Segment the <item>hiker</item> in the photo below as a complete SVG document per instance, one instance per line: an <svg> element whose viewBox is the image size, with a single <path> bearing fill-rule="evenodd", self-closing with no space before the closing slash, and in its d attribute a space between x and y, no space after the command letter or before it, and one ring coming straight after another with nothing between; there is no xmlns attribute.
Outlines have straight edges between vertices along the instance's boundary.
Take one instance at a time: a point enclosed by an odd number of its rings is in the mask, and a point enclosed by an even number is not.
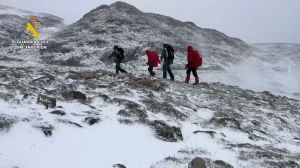
<svg viewBox="0 0 300 168"><path fill-rule="evenodd" d="M155 51L147 50L146 49L146 54L148 58L147 66L148 65L149 65L148 70L151 76L155 76L155 72L153 70L154 67L157 67L160 62L159 56L158 55Z"/></svg>
<svg viewBox="0 0 300 168"><path fill-rule="evenodd" d="M187 77L186 75L185 83L189 83L190 78L190 74L192 71L194 78L195 76L195 81L194 85L200 84L199 83L199 78L197 73L197 69L202 65L202 58L198 51L193 49L193 47L192 46L188 46L187 51L188 53L187 58L188 64L186 66L187 72L186 70Z"/></svg>
<svg viewBox="0 0 300 168"><path fill-rule="evenodd" d="M167 71L172 81L174 81L174 76L171 69L171 65L173 64L174 54L174 50L170 45L166 44L165 45L164 43L163 48L161 56L161 62L163 62L163 78L167 78Z"/></svg>
<svg viewBox="0 0 300 168"><path fill-rule="evenodd" d="M125 70L121 68L121 62L123 61L124 57L124 50L116 45L113 48L113 53L108 57L110 58L114 57L116 65L115 67L116 69L116 74L120 73L118 72L121 71L123 73L127 74L127 70L126 72Z"/></svg>

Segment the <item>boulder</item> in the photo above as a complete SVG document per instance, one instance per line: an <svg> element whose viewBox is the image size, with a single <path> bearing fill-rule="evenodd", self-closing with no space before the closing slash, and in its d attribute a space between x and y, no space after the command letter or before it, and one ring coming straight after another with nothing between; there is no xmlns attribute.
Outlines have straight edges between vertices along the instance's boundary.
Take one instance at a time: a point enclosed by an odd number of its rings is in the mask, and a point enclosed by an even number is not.
<svg viewBox="0 0 300 168"><path fill-rule="evenodd" d="M206 165L204 159L199 157L194 158L188 165L188 168L206 168Z"/></svg>
<svg viewBox="0 0 300 168"><path fill-rule="evenodd" d="M67 100L75 100L73 99L82 100L86 100L87 98L87 97L84 93L77 91L72 90L68 91L62 93L63 98L65 98Z"/></svg>
<svg viewBox="0 0 300 168"><path fill-rule="evenodd" d="M0 131L5 130L7 130L8 131L11 126L16 122L17 122L17 118L9 115L4 114L0 114Z"/></svg>
<svg viewBox="0 0 300 168"><path fill-rule="evenodd" d="M100 118L96 117L97 118L91 117L86 117L84 120L84 122L88 124L89 125L93 125L99 122L100 120Z"/></svg>
<svg viewBox="0 0 300 168"><path fill-rule="evenodd" d="M183 140L183 138L182 133L180 128L174 126L170 126L163 121L157 120L150 122L151 129L152 128L153 128L155 132L157 138L163 141L170 142L175 142Z"/></svg>
<svg viewBox="0 0 300 168"><path fill-rule="evenodd" d="M233 168L233 166L221 160L216 160L212 162L211 165L215 168Z"/></svg>
<svg viewBox="0 0 300 168"><path fill-rule="evenodd" d="M47 108L45 109L51 108L55 108L56 106L56 100L55 98L44 95L39 95L37 101L38 104L42 104Z"/></svg>
<svg viewBox="0 0 300 168"><path fill-rule="evenodd" d="M52 114L61 115L62 116L67 114L62 110L55 110L50 112Z"/></svg>
<svg viewBox="0 0 300 168"><path fill-rule="evenodd" d="M115 164L114 163L113 168L125 168L127 167L122 164L117 163L119 164Z"/></svg>

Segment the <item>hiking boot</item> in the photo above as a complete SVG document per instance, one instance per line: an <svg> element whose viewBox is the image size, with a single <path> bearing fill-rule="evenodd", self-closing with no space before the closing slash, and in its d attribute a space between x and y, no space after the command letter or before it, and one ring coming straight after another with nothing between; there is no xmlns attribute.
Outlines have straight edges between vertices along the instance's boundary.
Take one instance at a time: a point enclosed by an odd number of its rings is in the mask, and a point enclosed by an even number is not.
<svg viewBox="0 0 300 168"><path fill-rule="evenodd" d="M190 78L190 76L186 76L185 83L187 83L188 85Z"/></svg>
<svg viewBox="0 0 300 168"><path fill-rule="evenodd" d="M195 77L195 83L192 85L198 85L199 83L199 77Z"/></svg>

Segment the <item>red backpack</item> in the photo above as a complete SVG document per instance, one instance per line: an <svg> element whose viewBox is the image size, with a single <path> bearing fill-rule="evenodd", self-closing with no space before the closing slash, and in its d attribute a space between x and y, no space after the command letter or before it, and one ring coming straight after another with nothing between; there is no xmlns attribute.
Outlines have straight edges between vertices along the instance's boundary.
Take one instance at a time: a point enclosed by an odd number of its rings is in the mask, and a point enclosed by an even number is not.
<svg viewBox="0 0 300 168"><path fill-rule="evenodd" d="M200 54L197 50L194 50L194 58L192 59L194 59L193 63L194 61L194 67L196 68L200 68L198 67L202 66L202 58Z"/></svg>
<svg viewBox="0 0 300 168"><path fill-rule="evenodd" d="M157 67L160 62L160 59L158 53L157 53L153 51L150 53L152 54L153 64L154 67Z"/></svg>

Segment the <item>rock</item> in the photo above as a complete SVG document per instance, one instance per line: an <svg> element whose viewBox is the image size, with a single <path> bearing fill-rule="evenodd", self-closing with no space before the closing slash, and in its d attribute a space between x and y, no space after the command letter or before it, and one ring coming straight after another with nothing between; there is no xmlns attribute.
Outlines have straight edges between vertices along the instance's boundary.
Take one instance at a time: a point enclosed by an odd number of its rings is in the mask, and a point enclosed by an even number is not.
<svg viewBox="0 0 300 168"><path fill-rule="evenodd" d="M79 124L68 120L62 119L60 119L56 120L62 123L73 125L77 127L81 128L83 127Z"/></svg>
<svg viewBox="0 0 300 168"><path fill-rule="evenodd" d="M209 134L213 139L215 137L213 136L217 133L214 131L204 131L198 130L193 132L194 134L201 133L205 133Z"/></svg>
<svg viewBox="0 0 300 168"><path fill-rule="evenodd" d="M56 100L55 98L44 95L39 95L37 101L37 103L43 104L46 108L46 109L51 108L55 108L56 106Z"/></svg>
<svg viewBox="0 0 300 168"><path fill-rule="evenodd" d="M52 132L54 129L54 127L53 126L49 124L50 125L42 126L40 127L42 131L46 137L51 136L52 136Z"/></svg>
<svg viewBox="0 0 300 168"><path fill-rule="evenodd" d="M8 131L15 122L17 122L17 118L9 115L4 114L0 114L0 131L4 130Z"/></svg>
<svg viewBox="0 0 300 168"><path fill-rule="evenodd" d="M180 128L174 126L170 126L168 125L163 121L156 120L151 122L150 121L150 125L154 130L157 138L163 141L170 142L176 142L182 140L183 140L183 138L182 133Z"/></svg>
<svg viewBox="0 0 300 168"><path fill-rule="evenodd" d="M67 100L75 100L73 99L82 100L86 100L87 98L87 96L83 93L78 91L70 90L72 91L67 91L62 93L63 98L65 98Z"/></svg>
<svg viewBox="0 0 300 168"><path fill-rule="evenodd" d="M127 167L122 164L117 163L119 164L114 164L113 167L116 168L125 168Z"/></svg>
<svg viewBox="0 0 300 168"><path fill-rule="evenodd" d="M49 112L52 114L61 115L62 116L67 114L62 110L56 110L54 111Z"/></svg>
<svg viewBox="0 0 300 168"><path fill-rule="evenodd" d="M240 122L235 119L236 118L220 117L213 117L210 121L210 123L212 123L216 125L217 126L228 127L237 129L241 129Z"/></svg>
<svg viewBox="0 0 300 168"><path fill-rule="evenodd" d="M188 117L187 116L176 109L170 104L166 102L160 102L153 99L146 99L141 101L146 105L147 105L147 110L152 111L154 113L161 113L168 116L175 117L177 119L183 120Z"/></svg>
<svg viewBox="0 0 300 168"><path fill-rule="evenodd" d="M125 106L126 108L127 109L123 109L118 112L118 115L124 117L128 119L128 118L139 121L140 122L145 123L148 117L147 112L142 106L132 101L124 99L116 98L114 98L113 101Z"/></svg>
<svg viewBox="0 0 300 168"><path fill-rule="evenodd" d="M137 88L153 90L154 91L165 91L167 84L161 82L161 81L154 79L143 77L144 78L139 78L132 76L130 76L130 80L126 83L133 88L137 89Z"/></svg>
<svg viewBox="0 0 300 168"><path fill-rule="evenodd" d="M197 157L195 158L189 163L188 168L206 168L205 162L203 158Z"/></svg>
<svg viewBox="0 0 300 168"><path fill-rule="evenodd" d="M233 168L233 166L221 160L216 160L212 162L211 163L210 165L214 168Z"/></svg>
<svg viewBox="0 0 300 168"><path fill-rule="evenodd" d="M99 122L100 120L100 118L96 117L97 118L91 117L86 117L84 120L84 122L90 125L93 125Z"/></svg>

